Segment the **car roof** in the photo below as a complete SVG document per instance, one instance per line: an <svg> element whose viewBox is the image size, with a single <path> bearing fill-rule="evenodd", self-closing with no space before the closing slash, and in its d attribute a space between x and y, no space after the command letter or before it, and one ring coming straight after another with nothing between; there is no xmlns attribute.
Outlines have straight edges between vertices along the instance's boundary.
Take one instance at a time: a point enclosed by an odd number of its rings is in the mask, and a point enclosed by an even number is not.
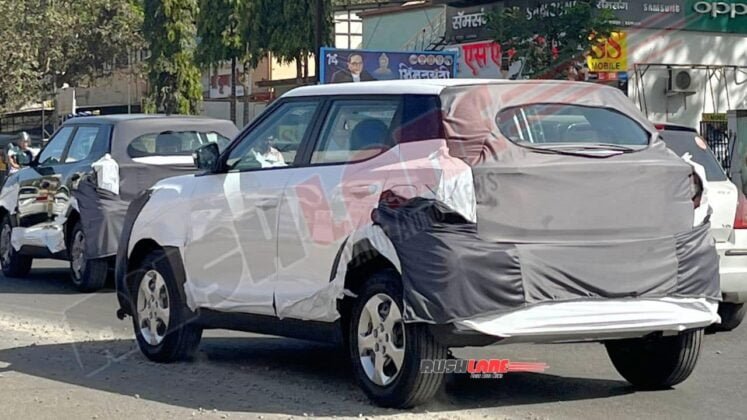
<svg viewBox="0 0 747 420"><path fill-rule="evenodd" d="M505 85L542 84L554 85L561 84L580 84L584 82L578 82L551 80L517 80L477 79L418 79L414 80L374 81L359 83L342 83L317 85L300 87L292 90L282 96L286 98L312 96L357 95L439 95L446 89L452 87L483 85Z"/></svg>
<svg viewBox="0 0 747 420"><path fill-rule="evenodd" d="M115 125L122 122L136 121L139 120L145 121L152 120L172 120L176 121L195 120L207 120L224 121L213 118L202 116L173 115L153 114L114 114L112 115L108 115L84 117L77 117L66 120L63 125L82 124L106 124Z"/></svg>

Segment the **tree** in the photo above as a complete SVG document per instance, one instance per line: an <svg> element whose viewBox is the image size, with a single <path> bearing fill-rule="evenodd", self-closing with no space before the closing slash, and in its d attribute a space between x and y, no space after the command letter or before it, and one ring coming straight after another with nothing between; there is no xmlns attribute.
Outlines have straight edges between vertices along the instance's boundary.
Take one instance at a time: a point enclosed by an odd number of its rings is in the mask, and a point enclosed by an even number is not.
<svg viewBox="0 0 747 420"><path fill-rule="evenodd" d="M240 28L240 23L244 9L243 0L200 0L197 27L198 43L196 57L198 65L216 72L220 64L226 61L230 61L231 67L230 117L233 122L237 122L236 108L237 72L237 64L239 60L243 60L248 52ZM245 99L248 95L248 91L245 85Z"/></svg>
<svg viewBox="0 0 747 420"><path fill-rule="evenodd" d="M5 112L13 110L30 102L36 102L54 91L55 87L67 83L74 87L80 83L92 83L105 67L117 65L129 51L141 48L142 40L139 31L143 18L141 9L135 0L5 0L0 2L0 15L5 18L0 30L0 111Z"/></svg>
<svg viewBox="0 0 747 420"><path fill-rule="evenodd" d="M489 24L493 31L495 39L514 57L518 57L523 60L523 73L533 78L568 78L574 63L585 59L594 45L598 45L602 40L609 37L614 28L610 21L615 18L611 11L605 9L599 10L595 7L595 0L579 0L573 6L567 7L559 3L534 2L537 12L529 22L524 11L518 8L508 7L491 15Z"/></svg>
<svg viewBox="0 0 747 420"><path fill-rule="evenodd" d="M291 63L295 61L297 68L297 79L308 78L308 58L310 54L316 54L316 33L315 29L316 9L316 0L305 0L283 1L278 5L274 0L255 0L263 6L261 10L270 12L266 15L262 15L255 24L260 29L259 34L269 34L268 41L266 47L278 60L284 63ZM327 44L331 42L332 25L331 0L322 0L324 4L325 16L322 17L322 43Z"/></svg>
<svg viewBox="0 0 747 420"><path fill-rule="evenodd" d="M145 0L143 32L151 53L148 63L148 76L151 86L149 110L157 110L170 114L196 114L202 97L201 73L194 60L196 44L196 20L198 12L197 0Z"/></svg>

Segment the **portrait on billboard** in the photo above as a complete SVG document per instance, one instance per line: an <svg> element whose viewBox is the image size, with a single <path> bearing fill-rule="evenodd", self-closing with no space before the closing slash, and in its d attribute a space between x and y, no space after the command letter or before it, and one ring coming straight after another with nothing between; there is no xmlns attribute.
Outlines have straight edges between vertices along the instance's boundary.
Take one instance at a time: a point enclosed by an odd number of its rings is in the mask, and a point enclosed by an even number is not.
<svg viewBox="0 0 747 420"><path fill-rule="evenodd" d="M347 50L343 49L322 48L321 54L323 58L320 79L322 84L335 83L342 83L408 79L447 79L456 77L456 53L451 51L432 51L428 52L410 51L405 52L396 51Z"/></svg>
<svg viewBox="0 0 747 420"><path fill-rule="evenodd" d="M348 56L347 69L342 69L335 72L332 79L332 83L341 83L354 82L371 81L375 80L371 74L365 69L363 56L360 54L352 54Z"/></svg>

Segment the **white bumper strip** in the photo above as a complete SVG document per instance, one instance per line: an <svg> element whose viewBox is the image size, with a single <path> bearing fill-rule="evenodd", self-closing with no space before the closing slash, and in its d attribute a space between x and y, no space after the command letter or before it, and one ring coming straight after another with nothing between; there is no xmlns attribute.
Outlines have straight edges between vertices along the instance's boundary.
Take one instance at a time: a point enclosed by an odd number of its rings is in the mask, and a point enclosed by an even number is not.
<svg viewBox="0 0 747 420"><path fill-rule="evenodd" d="M474 330L485 334L503 338L520 337L560 337L565 336L584 339L592 339L597 335L601 337L616 333L627 334L634 332L646 333L660 331L677 332L693 328L701 328L720 321L717 311L718 303L706 299L664 298L660 299L625 299L541 304L505 314L478 318L457 322L457 328L464 330Z"/></svg>

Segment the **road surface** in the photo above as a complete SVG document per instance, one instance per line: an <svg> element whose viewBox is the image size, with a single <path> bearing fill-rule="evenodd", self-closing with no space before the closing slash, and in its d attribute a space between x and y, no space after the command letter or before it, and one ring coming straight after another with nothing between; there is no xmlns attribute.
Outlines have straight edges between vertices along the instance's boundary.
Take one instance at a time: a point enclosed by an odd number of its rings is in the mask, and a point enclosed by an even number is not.
<svg viewBox="0 0 747 420"><path fill-rule="evenodd" d="M670 391L636 392L617 375L601 344L548 345L515 345L454 350L457 358L495 358L548 363L549 369L543 374L508 374L502 379L451 378L434 401L413 411L384 410L370 405L353 381L342 351L334 347L289 339L222 331L207 332L195 362L160 366L146 361L133 344L131 320L120 321L115 318L116 298L112 291L89 295L77 294L68 282L65 263L37 261L28 280L0 279L0 418L207 418L296 419L308 416L345 418L522 419L611 419L636 418L687 419L747 417L747 326L727 334L707 336L696 372L687 382Z"/></svg>

